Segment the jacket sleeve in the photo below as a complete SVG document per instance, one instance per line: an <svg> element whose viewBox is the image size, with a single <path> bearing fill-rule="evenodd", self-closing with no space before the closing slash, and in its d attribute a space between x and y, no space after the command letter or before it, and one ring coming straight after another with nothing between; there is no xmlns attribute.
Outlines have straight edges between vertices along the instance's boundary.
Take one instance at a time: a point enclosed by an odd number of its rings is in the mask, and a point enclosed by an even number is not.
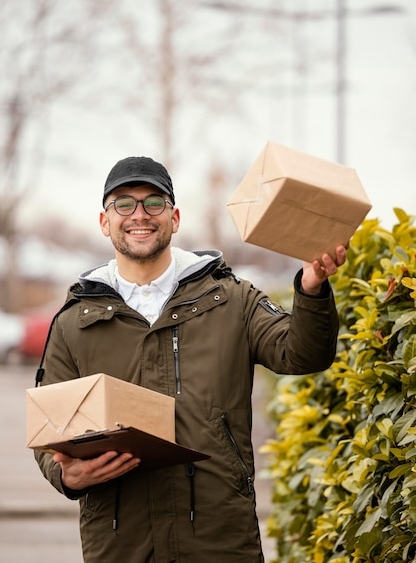
<svg viewBox="0 0 416 563"><path fill-rule="evenodd" d="M41 384L50 384L80 377L71 355L65 343L64 332L61 325L60 318L57 316L52 327L45 357L44 374ZM34 455L41 471L46 479L61 493L71 499L77 499L84 495L87 491L72 491L63 486L61 479L61 468L59 464L55 463L51 454L35 450Z"/></svg>
<svg viewBox="0 0 416 563"><path fill-rule="evenodd" d="M248 317L247 324L249 332L248 338L255 363L261 364L279 374L290 374L297 375L311 373L325 370L331 365L335 358L339 326L338 316L332 291L329 282L324 282L320 297L308 296L301 291L300 278L303 271L299 271L295 279L295 286L292 312L288 313L271 303L265 295L254 290L254 295L248 296L246 313Z"/></svg>
<svg viewBox="0 0 416 563"><path fill-rule="evenodd" d="M62 484L61 477L61 469L59 464L55 463L51 454L35 450L34 455L41 471L44 476L57 490L71 500L77 500L86 494L91 489L75 490L69 489Z"/></svg>

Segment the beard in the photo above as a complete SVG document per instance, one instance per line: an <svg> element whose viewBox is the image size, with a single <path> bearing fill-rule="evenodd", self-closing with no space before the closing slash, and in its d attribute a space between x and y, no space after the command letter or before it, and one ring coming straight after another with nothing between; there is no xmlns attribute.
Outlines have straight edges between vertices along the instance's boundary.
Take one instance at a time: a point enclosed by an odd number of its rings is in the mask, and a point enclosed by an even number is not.
<svg viewBox="0 0 416 563"><path fill-rule="evenodd" d="M135 241L130 243L123 234L122 234L117 237L110 237L116 251L135 262L151 262L157 259L168 247L172 237L170 233L163 236L159 236L152 241L146 242Z"/></svg>
<svg viewBox="0 0 416 563"><path fill-rule="evenodd" d="M132 261L139 262L148 262L156 260L166 249L170 244L172 235L172 231L158 227L155 232L157 236L155 238L152 234L152 240L146 241L129 241L128 236L125 232L120 230L110 236L113 245L116 251Z"/></svg>

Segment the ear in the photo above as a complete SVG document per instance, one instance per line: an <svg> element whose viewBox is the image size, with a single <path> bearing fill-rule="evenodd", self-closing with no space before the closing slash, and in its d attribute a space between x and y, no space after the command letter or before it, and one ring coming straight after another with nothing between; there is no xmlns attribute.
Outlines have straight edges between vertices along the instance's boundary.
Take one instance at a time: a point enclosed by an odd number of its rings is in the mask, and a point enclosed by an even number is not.
<svg viewBox="0 0 416 563"><path fill-rule="evenodd" d="M101 229L104 236L109 237L110 235L109 221L108 218L107 213L103 211L100 212L99 220Z"/></svg>
<svg viewBox="0 0 416 563"><path fill-rule="evenodd" d="M172 212L172 233L177 233L179 229L180 221L180 213L179 209L175 207Z"/></svg>

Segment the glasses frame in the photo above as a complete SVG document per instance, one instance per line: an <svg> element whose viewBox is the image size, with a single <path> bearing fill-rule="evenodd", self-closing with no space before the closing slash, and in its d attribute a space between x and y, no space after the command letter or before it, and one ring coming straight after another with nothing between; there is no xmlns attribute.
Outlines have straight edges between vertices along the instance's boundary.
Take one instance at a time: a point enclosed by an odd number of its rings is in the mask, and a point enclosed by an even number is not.
<svg viewBox="0 0 416 563"><path fill-rule="evenodd" d="M110 206L114 204L114 209L118 215L125 217L133 215L136 211L139 204L141 202L144 211L147 215L152 216L159 216L164 212L166 208L166 204L170 205L173 210L174 206L168 199L164 199L162 195L156 194L151 194L140 200L137 199L133 196L126 194L124 195L120 195L110 202L107 205L104 209L106 213ZM144 202L150 198L154 198L155 197L159 198L163 201L164 205L162 209L156 213L149 213L144 204ZM124 198L129 198L135 201L135 205L133 210L130 213L124 214L119 211L116 206L116 202L121 199L126 199Z"/></svg>

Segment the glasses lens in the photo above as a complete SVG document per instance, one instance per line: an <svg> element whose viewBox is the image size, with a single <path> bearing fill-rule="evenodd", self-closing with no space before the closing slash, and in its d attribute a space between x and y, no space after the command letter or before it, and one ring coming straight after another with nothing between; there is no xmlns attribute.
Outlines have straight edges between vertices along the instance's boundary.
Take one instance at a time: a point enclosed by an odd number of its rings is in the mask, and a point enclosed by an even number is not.
<svg viewBox="0 0 416 563"><path fill-rule="evenodd" d="M117 213L121 215L129 215L133 214L135 210L137 205L136 201L133 197L129 196L121 196L116 198L114 202L114 206Z"/></svg>
<svg viewBox="0 0 416 563"><path fill-rule="evenodd" d="M145 211L150 215L158 215L162 213L166 205L163 197L157 195L153 195L148 197L144 199L143 204Z"/></svg>

